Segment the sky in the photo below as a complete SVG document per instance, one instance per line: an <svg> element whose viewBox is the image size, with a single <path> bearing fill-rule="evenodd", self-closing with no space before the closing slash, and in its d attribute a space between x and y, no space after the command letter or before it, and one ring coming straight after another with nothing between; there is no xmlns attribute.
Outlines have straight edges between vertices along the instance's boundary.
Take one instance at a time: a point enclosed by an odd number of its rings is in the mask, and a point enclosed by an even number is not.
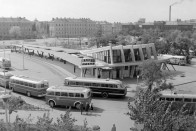
<svg viewBox="0 0 196 131"><path fill-rule="evenodd" d="M91 20L98 21L119 22L123 23L134 22L138 21L139 18L146 18L146 22L161 21L167 21L169 18L169 6L172 5L172 11L171 20L181 19L183 20L196 19L196 0L0 0L0 17L26 17L26 19L30 20L49 21L56 17L61 18L90 18Z"/></svg>

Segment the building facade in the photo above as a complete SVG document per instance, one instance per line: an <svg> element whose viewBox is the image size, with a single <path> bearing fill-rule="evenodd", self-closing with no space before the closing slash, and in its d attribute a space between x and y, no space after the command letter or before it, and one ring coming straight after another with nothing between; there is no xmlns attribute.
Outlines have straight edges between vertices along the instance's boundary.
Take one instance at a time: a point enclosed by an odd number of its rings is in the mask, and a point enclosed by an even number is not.
<svg viewBox="0 0 196 131"><path fill-rule="evenodd" d="M49 30L51 38L52 37L68 38L70 37L74 38L81 37L86 37L95 35L95 34L97 31L97 27L96 22L93 21L89 19L85 18L78 19L66 18L58 18L54 19L53 17L53 19L50 23Z"/></svg>
<svg viewBox="0 0 196 131"><path fill-rule="evenodd" d="M193 25L189 23L182 21L156 21L154 22L146 23L142 24L142 28L145 29L153 29L168 30L177 30L186 31L193 30Z"/></svg>
<svg viewBox="0 0 196 131"><path fill-rule="evenodd" d="M34 23L30 21L25 18L17 17L19 18L7 18L1 17L0 20L0 38L3 39L9 39L14 38L14 36L10 34L10 29L15 26L20 28L20 36L19 34L18 38L32 38L33 34L32 28L33 24Z"/></svg>
<svg viewBox="0 0 196 131"><path fill-rule="evenodd" d="M83 51L81 51L82 54L93 58L96 60L96 65L91 67L91 73L96 77L101 76L101 78L124 79L122 78L131 78L138 75L138 66L148 59L153 59L157 60L157 55L154 43L150 43L152 44L129 45L123 46L124 45L114 46L111 45L109 46L95 49Z"/></svg>

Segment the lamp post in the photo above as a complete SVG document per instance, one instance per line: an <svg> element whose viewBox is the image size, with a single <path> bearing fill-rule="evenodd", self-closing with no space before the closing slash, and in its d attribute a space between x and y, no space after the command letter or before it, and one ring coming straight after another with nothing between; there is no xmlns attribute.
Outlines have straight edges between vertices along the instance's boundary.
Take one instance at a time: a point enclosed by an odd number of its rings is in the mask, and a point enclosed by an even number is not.
<svg viewBox="0 0 196 131"><path fill-rule="evenodd" d="M4 52L4 59L5 57L5 47L4 42L3 40Z"/></svg>
<svg viewBox="0 0 196 131"><path fill-rule="evenodd" d="M139 88L138 83L139 75L137 75L137 84L136 91L140 90L137 88Z"/></svg>
<svg viewBox="0 0 196 131"><path fill-rule="evenodd" d="M6 81L5 76L5 72L9 72L7 70L3 70L4 76L4 82L5 92L5 94L7 90L6 89Z"/></svg>
<svg viewBox="0 0 196 131"><path fill-rule="evenodd" d="M23 57L23 71L24 69L24 45L22 45L22 49Z"/></svg>

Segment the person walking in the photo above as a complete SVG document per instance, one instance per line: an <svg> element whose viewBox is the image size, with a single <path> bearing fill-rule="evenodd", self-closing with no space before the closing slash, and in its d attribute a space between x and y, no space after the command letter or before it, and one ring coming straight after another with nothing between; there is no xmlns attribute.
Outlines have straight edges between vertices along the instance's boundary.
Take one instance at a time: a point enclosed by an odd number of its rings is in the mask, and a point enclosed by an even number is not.
<svg viewBox="0 0 196 131"><path fill-rule="evenodd" d="M113 126L111 130L112 131L116 131L116 127L114 123Z"/></svg>
<svg viewBox="0 0 196 131"><path fill-rule="evenodd" d="M82 102L80 105L81 116L83 111L84 106Z"/></svg>
<svg viewBox="0 0 196 131"><path fill-rule="evenodd" d="M88 111L90 106L88 102L87 101L85 107L86 115L88 115Z"/></svg>

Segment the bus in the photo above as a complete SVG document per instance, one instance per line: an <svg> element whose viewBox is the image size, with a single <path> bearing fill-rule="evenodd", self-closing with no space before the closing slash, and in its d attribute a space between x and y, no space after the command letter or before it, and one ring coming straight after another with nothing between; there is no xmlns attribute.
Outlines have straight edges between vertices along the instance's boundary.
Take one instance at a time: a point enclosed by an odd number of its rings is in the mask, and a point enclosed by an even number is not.
<svg viewBox="0 0 196 131"><path fill-rule="evenodd" d="M30 96L43 97L45 96L46 92L46 90L49 86L49 82L46 80L39 80L31 78L24 76L14 76L10 77L9 87L13 92L17 92L25 94L30 97Z"/></svg>
<svg viewBox="0 0 196 131"><path fill-rule="evenodd" d="M183 111L187 111L185 110L189 111L186 113L190 115L194 114L194 113L196 109L196 96L195 94L181 93L169 91L165 90L167 91L161 91L160 94L160 100L162 101L166 101L169 106L169 103L173 102L172 107L171 105L171 110L177 110L182 108L183 105L183 108L184 106Z"/></svg>
<svg viewBox="0 0 196 131"><path fill-rule="evenodd" d="M9 86L10 77L11 77L14 75L8 72L0 72L0 86L8 88Z"/></svg>
<svg viewBox="0 0 196 131"><path fill-rule="evenodd" d="M170 101L178 102L191 103L196 103L196 95L194 94L180 93L169 91L162 91L160 92L161 96L161 100Z"/></svg>
<svg viewBox="0 0 196 131"><path fill-rule="evenodd" d="M80 105L82 102L84 106L84 108L88 101L89 105L90 104L92 99L91 96L91 90L83 87L78 87L74 88L69 86L60 85L62 86L52 86L50 87L46 90L46 94L45 98L47 103L52 107L59 105L64 106L68 106L77 107L75 108L80 109Z"/></svg>
<svg viewBox="0 0 196 131"><path fill-rule="evenodd" d="M6 58L0 57L0 67L4 69L7 69L11 68L11 61L10 60Z"/></svg>
<svg viewBox="0 0 196 131"><path fill-rule="evenodd" d="M182 65L186 65L187 64L186 60L186 56L173 55L169 55L165 54L167 55L162 55L162 57L168 59L168 63L172 64L176 64L181 66Z"/></svg>
<svg viewBox="0 0 196 131"><path fill-rule="evenodd" d="M77 87L78 86L89 88L91 89L93 94L101 94L103 98L107 98L110 94L111 95L126 96L127 92L127 87L124 86L122 82L123 81L118 80L108 79L90 78L76 77L66 77L64 81L64 85L69 86Z"/></svg>

